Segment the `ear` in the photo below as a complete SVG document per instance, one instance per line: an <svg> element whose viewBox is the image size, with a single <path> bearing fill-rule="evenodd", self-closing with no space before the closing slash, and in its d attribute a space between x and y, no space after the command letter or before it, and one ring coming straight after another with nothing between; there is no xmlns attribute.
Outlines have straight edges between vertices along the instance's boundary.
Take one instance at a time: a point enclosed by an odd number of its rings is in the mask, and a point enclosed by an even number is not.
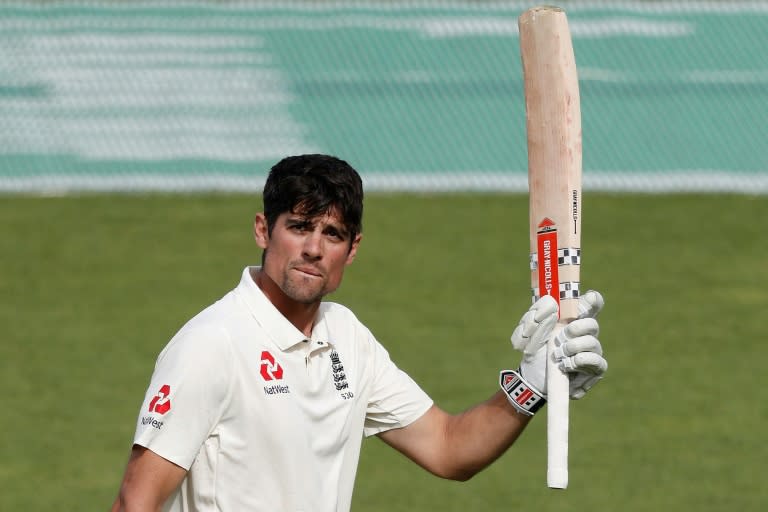
<svg viewBox="0 0 768 512"><path fill-rule="evenodd" d="M362 238L362 234L357 234L351 245L345 264L348 265L353 262L357 252L360 243Z"/></svg>
<svg viewBox="0 0 768 512"><path fill-rule="evenodd" d="M254 237L258 246L263 249L267 249L269 242L269 235L267 222L266 218L263 213L257 213L254 220Z"/></svg>

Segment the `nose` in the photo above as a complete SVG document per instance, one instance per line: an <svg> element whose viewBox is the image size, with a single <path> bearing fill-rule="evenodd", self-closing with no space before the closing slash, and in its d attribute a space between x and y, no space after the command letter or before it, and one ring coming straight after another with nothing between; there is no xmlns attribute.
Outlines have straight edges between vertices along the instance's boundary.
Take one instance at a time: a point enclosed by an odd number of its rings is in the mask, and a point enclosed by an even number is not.
<svg viewBox="0 0 768 512"><path fill-rule="evenodd" d="M305 258L312 259L319 259L322 255L322 237L320 233L315 232L310 234L305 238L303 248L303 254Z"/></svg>

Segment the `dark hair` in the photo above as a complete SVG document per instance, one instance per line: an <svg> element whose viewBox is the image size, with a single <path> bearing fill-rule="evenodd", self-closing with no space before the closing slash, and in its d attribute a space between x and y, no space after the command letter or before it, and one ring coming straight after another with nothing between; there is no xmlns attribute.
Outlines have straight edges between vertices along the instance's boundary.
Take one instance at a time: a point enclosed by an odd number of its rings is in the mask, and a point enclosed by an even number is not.
<svg viewBox="0 0 768 512"><path fill-rule="evenodd" d="M351 242L362 230L363 198L362 181L357 171L346 162L333 156L318 154L303 155L286 157L272 167L266 181L263 192L264 213L270 235L278 217L285 212L291 212L311 218L335 210L340 216L345 227L349 231Z"/></svg>

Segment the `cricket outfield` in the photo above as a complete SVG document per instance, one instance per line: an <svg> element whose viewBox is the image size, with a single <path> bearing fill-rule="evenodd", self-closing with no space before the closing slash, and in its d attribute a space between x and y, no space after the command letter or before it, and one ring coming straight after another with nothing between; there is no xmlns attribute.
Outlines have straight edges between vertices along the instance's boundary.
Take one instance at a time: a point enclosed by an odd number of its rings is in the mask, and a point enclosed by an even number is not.
<svg viewBox="0 0 768 512"><path fill-rule="evenodd" d="M441 482L375 439L365 441L353 506L354 511L446 511L526 509L557 512L581 508L598 511L696 510L700 512L757 511L768 501L764 480L768 450L762 438L768 415L762 380L768 245L760 219L768 218L768 199L743 195L608 195L584 192L583 285L601 290L606 297L601 336L610 367L605 379L584 400L571 406L570 485L564 493L546 489L545 418L538 418L509 453L468 483ZM0 319L5 328L0 347L0 377L5 415L0 443L0 510L105 510L113 499L122 474L140 404L157 354L182 322L235 285L242 267L259 261L250 221L260 202L249 195L88 195L62 198L0 197L0 262ZM388 348L394 358L447 410L457 412L496 391L498 371L518 363L508 338L529 302L527 195L521 194L370 194L367 204L363 245L334 300L348 304Z"/></svg>

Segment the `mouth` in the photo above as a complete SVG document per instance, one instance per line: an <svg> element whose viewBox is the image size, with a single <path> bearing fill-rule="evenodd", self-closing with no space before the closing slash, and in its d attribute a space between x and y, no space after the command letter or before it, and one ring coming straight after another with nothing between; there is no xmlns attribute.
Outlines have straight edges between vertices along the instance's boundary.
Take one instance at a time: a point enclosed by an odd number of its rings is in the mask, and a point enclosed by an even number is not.
<svg viewBox="0 0 768 512"><path fill-rule="evenodd" d="M297 266L293 269L303 274L313 277L322 277L322 273L314 267L301 266Z"/></svg>

